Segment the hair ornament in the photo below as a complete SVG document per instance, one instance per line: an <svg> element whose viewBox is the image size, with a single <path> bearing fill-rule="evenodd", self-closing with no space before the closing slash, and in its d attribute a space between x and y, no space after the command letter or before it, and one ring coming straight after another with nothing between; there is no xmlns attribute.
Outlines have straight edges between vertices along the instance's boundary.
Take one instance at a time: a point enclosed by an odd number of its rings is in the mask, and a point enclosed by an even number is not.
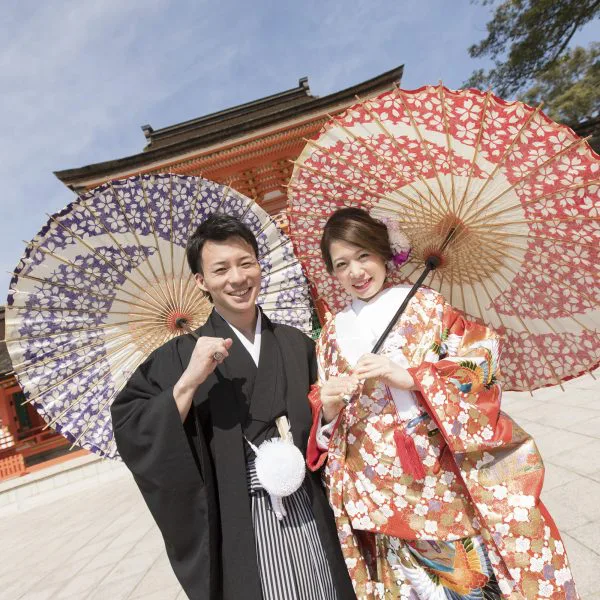
<svg viewBox="0 0 600 600"><path fill-rule="evenodd" d="M397 221L391 218L380 218L380 220L387 226L392 252L392 259L390 262L396 267L405 263L409 258L411 251L411 245L409 240Z"/></svg>

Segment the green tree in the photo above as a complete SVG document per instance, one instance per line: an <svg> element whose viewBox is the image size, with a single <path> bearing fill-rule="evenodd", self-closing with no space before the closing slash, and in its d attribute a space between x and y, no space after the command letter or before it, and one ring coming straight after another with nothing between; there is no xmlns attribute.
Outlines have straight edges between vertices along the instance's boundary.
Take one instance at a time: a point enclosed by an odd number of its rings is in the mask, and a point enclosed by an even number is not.
<svg viewBox="0 0 600 600"><path fill-rule="evenodd" d="M485 39L469 48L469 53L473 58L489 57L494 61L494 67L487 73L480 69L473 73L466 85L482 88L490 87L501 96L513 94L521 90L539 74L552 66L566 50L575 32L584 25L600 15L600 0L501 0L487 26L488 35ZM495 4L497 0L472 0L487 5Z"/></svg>
<svg viewBox="0 0 600 600"><path fill-rule="evenodd" d="M521 95L520 99L531 105L536 105L543 101L548 105L543 109L552 119L572 125L587 121L600 115L600 43L593 43L587 48L577 47L568 51L536 76L533 85Z"/></svg>

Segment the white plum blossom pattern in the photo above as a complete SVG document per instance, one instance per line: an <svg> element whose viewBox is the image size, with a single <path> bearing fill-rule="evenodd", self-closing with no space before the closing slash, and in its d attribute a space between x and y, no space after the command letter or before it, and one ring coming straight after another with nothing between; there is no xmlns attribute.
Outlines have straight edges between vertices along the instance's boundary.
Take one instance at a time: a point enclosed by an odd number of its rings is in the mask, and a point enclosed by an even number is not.
<svg viewBox="0 0 600 600"><path fill-rule="evenodd" d="M504 338L504 369L498 376L507 390L530 390L558 383L594 369L600 362L600 279L596 276L600 257L600 157L569 128L552 122L545 114L519 102L510 102L473 89L453 91L441 86L426 86L413 91L395 90L357 104L324 125L315 144L308 144L298 160L289 186L290 230L295 249L320 298L334 313L344 307L350 299L327 272L319 253L320 231L330 213L344 206L361 206L378 218L394 220L403 228L413 247L409 261L389 273L390 284L414 283L422 271L424 257L432 246L439 248L452 224L459 226L456 245L449 244L446 262L424 283L447 297L472 320L493 326ZM536 348L533 355L522 351L525 340Z"/></svg>

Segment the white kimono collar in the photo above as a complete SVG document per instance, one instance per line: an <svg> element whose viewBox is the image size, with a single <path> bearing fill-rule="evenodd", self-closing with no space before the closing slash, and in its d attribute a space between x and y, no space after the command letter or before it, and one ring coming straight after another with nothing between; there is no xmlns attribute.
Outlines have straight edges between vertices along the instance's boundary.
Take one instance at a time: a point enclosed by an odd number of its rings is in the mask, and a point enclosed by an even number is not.
<svg viewBox="0 0 600 600"><path fill-rule="evenodd" d="M353 367L362 355L370 352L408 294L412 286L405 285L386 289L367 302L357 299L353 300L350 306L337 314L335 318L336 339L339 351ZM399 416L403 420L409 420L420 414L413 392L393 388L389 388ZM404 368L410 366L401 348L392 348L387 353L389 358Z"/></svg>
<svg viewBox="0 0 600 600"><path fill-rule="evenodd" d="M259 363L261 346L262 320L261 310L257 307L257 312L258 312L255 330L254 341L253 343L239 330L229 322L215 309L215 310L228 324L244 347L249 353L258 368Z"/></svg>
<svg viewBox="0 0 600 600"><path fill-rule="evenodd" d="M342 353L351 365L354 365L360 356L371 351L373 347L387 326L411 288L409 285L390 288L381 291L374 297L368 301L354 299L348 307L335 316L336 335L339 347Z"/></svg>

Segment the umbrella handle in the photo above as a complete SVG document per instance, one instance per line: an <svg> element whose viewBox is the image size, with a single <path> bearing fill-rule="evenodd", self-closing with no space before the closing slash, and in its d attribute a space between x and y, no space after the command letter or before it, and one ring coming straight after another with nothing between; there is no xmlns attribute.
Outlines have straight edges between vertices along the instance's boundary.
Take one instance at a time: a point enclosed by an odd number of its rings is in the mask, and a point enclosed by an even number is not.
<svg viewBox="0 0 600 600"><path fill-rule="evenodd" d="M411 289L399 308L374 346L371 352L376 355L382 347L387 337L405 310L408 304L430 272L438 267L441 263L440 257L436 255L430 255L426 261L426 265L424 270Z"/></svg>
<svg viewBox="0 0 600 600"><path fill-rule="evenodd" d="M442 262L442 254L452 240L457 231L457 227L451 227L446 237L439 250L439 254L429 254L425 261L425 268L423 272L412 287L407 296L390 322L372 349L372 354L377 354L383 345L390 332L406 308L408 304L429 273L439 267Z"/></svg>

